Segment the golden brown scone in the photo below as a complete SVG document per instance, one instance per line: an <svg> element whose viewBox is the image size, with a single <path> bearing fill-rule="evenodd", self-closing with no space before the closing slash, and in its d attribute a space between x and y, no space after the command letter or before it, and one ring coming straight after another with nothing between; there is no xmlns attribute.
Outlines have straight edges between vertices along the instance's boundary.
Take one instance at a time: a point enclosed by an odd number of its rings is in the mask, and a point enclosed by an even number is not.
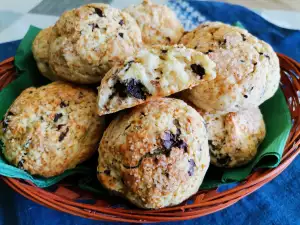
<svg viewBox="0 0 300 225"><path fill-rule="evenodd" d="M16 99L7 112L1 125L1 133L0 138L4 145L3 153L8 162L32 174L47 177L58 175L84 161L90 157L96 150L104 129L104 119L97 116L96 109L96 95L93 90L80 87L62 82L55 82L48 85L37 88L29 88L22 92L20 96Z"/></svg>
<svg viewBox="0 0 300 225"><path fill-rule="evenodd" d="M233 112L223 115L219 115L204 113L203 116L204 120L206 121L209 139L209 145L211 160L212 164L219 167L226 167L228 168L241 166L251 161L255 157L259 145L264 139L266 132L263 117L258 107L238 112Z"/></svg>
<svg viewBox="0 0 300 225"><path fill-rule="evenodd" d="M124 11L130 14L137 22L142 32L142 36L144 43L150 45L157 44L170 45L177 44L179 40L183 34L184 30L183 26L177 18L175 13L171 9L166 6L152 3L150 0L143 0L142 4L137 5L133 5L125 9Z"/></svg>
<svg viewBox="0 0 300 225"><path fill-rule="evenodd" d="M117 9L105 4L88 4L72 10L64 12L55 25L50 39L49 60L49 65L56 75L71 82L87 84L94 83L98 83L104 75L115 63L123 61L127 57L134 54L136 50L141 47L142 43L141 31L136 22L130 15Z"/></svg>
<svg viewBox="0 0 300 225"><path fill-rule="evenodd" d="M208 141L204 121L200 114L181 100L168 98L161 98L136 107L131 110L120 115L114 119L105 132L99 147L99 155L98 178L105 187L110 190L119 193L136 205L143 208L160 208L179 204L197 192L202 182L210 162L209 158Z"/></svg>
<svg viewBox="0 0 300 225"><path fill-rule="evenodd" d="M274 95L279 85L280 75L280 70L278 57L270 45L265 42L258 39L243 29L218 22L208 22L200 25L199 27L183 36L180 42L190 48L193 48L206 54L216 63L217 76L214 80L205 83L185 92L184 97L200 108L213 113L215 112L220 113L234 112L245 109L256 107Z"/></svg>
<svg viewBox="0 0 300 225"><path fill-rule="evenodd" d="M107 114L115 112L138 105L150 100L170 95L206 82L215 78L215 63L210 60L207 56L195 50L186 48L182 45L166 46L159 45L146 49L141 49L135 57L130 57L122 64L114 66L104 77L99 88L98 99L98 111L99 115Z"/></svg>
<svg viewBox="0 0 300 225"><path fill-rule="evenodd" d="M52 27L48 27L48 28L41 30L38 34L33 42L32 49L33 54L35 61L36 59L37 66L42 75L53 81L60 79L53 73L53 72L49 66L49 42L52 31Z"/></svg>

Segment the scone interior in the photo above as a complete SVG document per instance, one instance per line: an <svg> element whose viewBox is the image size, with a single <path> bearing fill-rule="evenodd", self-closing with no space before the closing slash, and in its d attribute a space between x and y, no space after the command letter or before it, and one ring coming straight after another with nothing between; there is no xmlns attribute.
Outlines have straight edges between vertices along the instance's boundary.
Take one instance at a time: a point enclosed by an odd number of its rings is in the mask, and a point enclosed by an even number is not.
<svg viewBox="0 0 300 225"><path fill-rule="evenodd" d="M215 79L200 86L200 85L190 90L186 91L184 97L190 101L198 107L210 112L223 113L234 112L245 109L256 107L274 95L279 85L280 75L280 70L278 57L270 45L250 34L247 30L225 24L218 22L207 22L200 25L194 30L184 35L179 42L186 46L197 50L209 56L209 58L215 62L217 75Z"/></svg>
<svg viewBox="0 0 300 225"><path fill-rule="evenodd" d="M228 168L237 167L247 164L256 156L259 145L265 137L266 131L264 120L259 108L253 108L246 110L237 112L233 112L222 115L211 114L207 113L203 115L205 121L206 121L209 139L209 146L211 158L211 163L216 166Z"/></svg>
<svg viewBox="0 0 300 225"><path fill-rule="evenodd" d="M148 45L160 44L169 45L177 44L182 35L183 35L184 29L182 25L176 16L176 15L171 9L164 5L156 4L148 0L143 0L143 2L137 5L133 5L123 10L131 15L137 22L141 30L142 34L143 42Z"/></svg>
<svg viewBox="0 0 300 225"><path fill-rule="evenodd" d="M0 126L1 130L0 138L4 146L3 153L8 162L19 168L24 170L33 175L37 175L45 177L50 177L58 175L84 161L97 151L98 144L104 130L104 119L98 116L96 112L96 93L91 89L82 88L77 86L62 82L55 82L48 85L37 88L29 88L22 92L20 96L13 103L6 114L3 121Z"/></svg>
<svg viewBox="0 0 300 225"><path fill-rule="evenodd" d="M133 108L130 112L120 114L109 126L100 142L99 153L98 178L106 188L125 197L139 207L155 209L178 204L197 192L209 165L209 157L207 133L205 127L204 121L200 114L181 100L175 99L158 99Z"/></svg>
<svg viewBox="0 0 300 225"><path fill-rule="evenodd" d="M199 52L180 46L157 46L152 48L140 50L136 57L131 57L126 60L124 64L113 67L104 77L99 88L98 99L98 109L99 115L107 114L111 113L135 106L151 99L170 95L175 93L198 85L205 81L210 80L215 78L215 64L205 55Z"/></svg>

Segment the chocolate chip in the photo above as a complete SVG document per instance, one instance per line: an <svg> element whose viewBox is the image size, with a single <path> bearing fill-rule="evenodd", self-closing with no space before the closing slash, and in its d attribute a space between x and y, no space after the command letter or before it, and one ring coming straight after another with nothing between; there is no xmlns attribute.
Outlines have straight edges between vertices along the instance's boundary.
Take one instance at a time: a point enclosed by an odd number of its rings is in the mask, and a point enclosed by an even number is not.
<svg viewBox="0 0 300 225"><path fill-rule="evenodd" d="M191 70L192 69L194 73L198 74L200 77L200 79L202 79L204 74L205 74L205 70L201 65L197 64L192 64L191 66Z"/></svg>
<svg viewBox="0 0 300 225"><path fill-rule="evenodd" d="M165 54L166 53L169 51L165 49L162 49L161 52Z"/></svg>
<svg viewBox="0 0 300 225"><path fill-rule="evenodd" d="M119 97L123 98L127 97L126 88L125 84L124 84L119 81L118 80L114 86L115 91L118 93Z"/></svg>
<svg viewBox="0 0 300 225"><path fill-rule="evenodd" d="M127 72L131 66L132 64L133 62L134 64L134 60L131 60L130 62L129 60L125 66L125 72Z"/></svg>
<svg viewBox="0 0 300 225"><path fill-rule="evenodd" d="M23 159L19 161L17 165L18 168L20 169L24 169L23 164L25 161L24 159Z"/></svg>
<svg viewBox="0 0 300 225"><path fill-rule="evenodd" d="M123 19L122 21L121 19L119 22L119 26L120 24L122 26L124 23Z"/></svg>
<svg viewBox="0 0 300 225"><path fill-rule="evenodd" d="M188 175L191 176L194 174L194 168L196 165L194 160L193 159L189 159L188 161L190 165L188 172Z"/></svg>
<svg viewBox="0 0 300 225"><path fill-rule="evenodd" d="M127 83L126 87L127 85L127 93L128 93L134 97L140 99L144 100L146 99L146 95L144 90L146 89L144 85L139 81L132 79Z"/></svg>
<svg viewBox="0 0 300 225"><path fill-rule="evenodd" d="M14 114L14 112L13 114L10 110L7 114L7 116L13 116Z"/></svg>
<svg viewBox="0 0 300 225"><path fill-rule="evenodd" d="M118 33L118 34L122 39L124 36L124 34L122 33Z"/></svg>
<svg viewBox="0 0 300 225"><path fill-rule="evenodd" d="M95 12L98 16L103 17L104 17L104 15L101 9L97 8L93 8L95 9Z"/></svg>
<svg viewBox="0 0 300 225"><path fill-rule="evenodd" d="M226 38L222 39L224 40L219 40L218 42L221 47L225 47L225 46L227 42Z"/></svg>
<svg viewBox="0 0 300 225"><path fill-rule="evenodd" d="M66 125L67 124L59 124L57 127L58 132L62 127Z"/></svg>
<svg viewBox="0 0 300 225"><path fill-rule="evenodd" d="M244 95L244 98L248 98L248 95Z"/></svg>
<svg viewBox="0 0 300 225"><path fill-rule="evenodd" d="M197 46L195 46L194 49L197 49Z"/></svg>
<svg viewBox="0 0 300 225"><path fill-rule="evenodd" d="M245 35L243 34L241 34L243 41L246 41L247 40Z"/></svg>
<svg viewBox="0 0 300 225"><path fill-rule="evenodd" d="M253 62L253 65L256 66L257 64L257 62Z"/></svg>
<svg viewBox="0 0 300 225"><path fill-rule="evenodd" d="M104 173L109 176L111 171L109 170L104 170Z"/></svg>
<svg viewBox="0 0 300 225"><path fill-rule="evenodd" d="M61 133L59 137L59 142L61 142L65 137L69 131L69 128L67 127L66 131Z"/></svg>
<svg viewBox="0 0 300 225"><path fill-rule="evenodd" d="M259 51L259 55L264 55L264 53L260 52Z"/></svg>
<svg viewBox="0 0 300 225"><path fill-rule="evenodd" d="M240 62L244 63L245 61L244 60L240 60Z"/></svg>
<svg viewBox="0 0 300 225"><path fill-rule="evenodd" d="M223 166L225 166L229 164L231 160L230 156L228 155L226 155L220 158L217 158L218 163Z"/></svg>
<svg viewBox="0 0 300 225"><path fill-rule="evenodd" d="M98 24L90 24L88 25L92 27L92 31L94 31L94 29L99 28Z"/></svg>
<svg viewBox="0 0 300 225"><path fill-rule="evenodd" d="M251 91L255 88L253 87L251 87L250 90Z"/></svg>
<svg viewBox="0 0 300 225"><path fill-rule="evenodd" d="M171 38L170 37L166 37L167 41L170 42L171 42Z"/></svg>
<svg viewBox="0 0 300 225"><path fill-rule="evenodd" d="M80 90L79 94L79 98L83 98L84 96L84 95Z"/></svg>
<svg viewBox="0 0 300 225"><path fill-rule="evenodd" d="M61 113L57 113L56 115L55 113L54 122L56 122L64 115Z"/></svg>
<svg viewBox="0 0 300 225"><path fill-rule="evenodd" d="M212 50L209 50L203 54L208 54L214 51Z"/></svg>
<svg viewBox="0 0 300 225"><path fill-rule="evenodd" d="M67 107L69 105L63 101L61 101L60 106L62 108Z"/></svg>
<svg viewBox="0 0 300 225"><path fill-rule="evenodd" d="M269 59L270 59L270 56L266 54L264 56Z"/></svg>
<svg viewBox="0 0 300 225"><path fill-rule="evenodd" d="M170 131L165 131L161 138L163 147L167 150L171 150L174 147L182 149L186 152L188 147L186 143L183 140L179 139L179 137L181 133L180 129L177 129L176 135L175 135Z"/></svg>
<svg viewBox="0 0 300 225"><path fill-rule="evenodd" d="M174 134L173 134L169 131L165 131L164 134L161 139L162 139L162 141L163 147L167 149L168 150L170 150L174 144L174 143L176 140L176 138Z"/></svg>
<svg viewBox="0 0 300 225"><path fill-rule="evenodd" d="M177 143L177 147L184 150L184 152L187 152L187 147L188 147L186 143L182 140L179 140Z"/></svg>

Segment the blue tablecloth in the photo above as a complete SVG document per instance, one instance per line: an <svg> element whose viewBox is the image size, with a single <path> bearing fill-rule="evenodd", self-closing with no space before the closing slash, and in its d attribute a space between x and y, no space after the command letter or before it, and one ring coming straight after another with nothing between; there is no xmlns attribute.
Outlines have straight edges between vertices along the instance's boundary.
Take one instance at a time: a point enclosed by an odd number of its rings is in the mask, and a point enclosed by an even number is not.
<svg viewBox="0 0 300 225"><path fill-rule="evenodd" d="M275 179L254 193L241 200L236 204L228 208L221 211L201 218L188 221L173 223L162 223L166 225L173 224L179 225L216 224L228 224L232 225L249 224L276 224L285 225L300 224L300 157L298 157L286 170ZM276 51L283 53L299 61L300 61L300 32L281 28L269 23L254 13L242 7L230 5L224 3L191 1L189 5L197 9L201 14L202 18L210 20L217 20L232 24L239 21L253 34L270 43ZM0 225L52 225L56 224L67 225L81 224L84 225L103 224L107 225L112 223L94 221L77 217L46 208L30 201L13 191L0 180ZM0 61L14 55L19 42L17 41L0 45ZM183 2L178 0L178 4ZM123 223L113 223L115 224L125 224ZM226 190L226 187L221 188ZM182 13L188 13L188 11Z"/></svg>

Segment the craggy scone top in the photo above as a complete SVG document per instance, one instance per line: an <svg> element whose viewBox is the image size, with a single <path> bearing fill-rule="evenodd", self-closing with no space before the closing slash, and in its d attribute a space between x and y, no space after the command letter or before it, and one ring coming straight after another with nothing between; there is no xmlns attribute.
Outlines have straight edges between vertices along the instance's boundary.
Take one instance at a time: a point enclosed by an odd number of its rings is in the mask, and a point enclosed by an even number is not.
<svg viewBox="0 0 300 225"><path fill-rule="evenodd" d="M98 178L105 187L124 196L132 202L142 208L160 208L178 204L197 192L201 184L210 162L209 158L208 141L204 121L200 114L181 100L168 98L161 98L136 107L129 111L118 116L108 127L100 143L99 150Z"/></svg>
<svg viewBox="0 0 300 225"><path fill-rule="evenodd" d="M198 107L211 112L233 112L258 106L266 100L273 96L279 85L280 75L280 70L278 57L270 45L265 42L260 40L252 35L246 30L228 25L218 22L207 22L200 25L194 30L184 35L180 42L186 46L197 50L208 55L210 59L216 63L216 68L217 74L216 79L205 83L185 92L185 98L190 101Z"/></svg>
<svg viewBox="0 0 300 225"><path fill-rule="evenodd" d="M73 82L86 84L99 82L107 71L116 63L122 61L127 57L134 54L136 50L142 46L142 41L141 32L135 20L128 14L110 6L105 4L89 4L64 12L54 26L50 40L49 57L49 64L54 73L65 80Z"/></svg>
<svg viewBox="0 0 300 225"><path fill-rule="evenodd" d="M182 25L172 10L166 6L153 3L149 0L145 0L140 4L131 6L123 10L131 15L137 22L141 30L142 34L143 42L148 45L158 44L169 45L177 44L179 40L183 35L184 29Z"/></svg>
<svg viewBox="0 0 300 225"><path fill-rule="evenodd" d="M60 174L66 170L73 168L78 164L89 158L97 149L98 144L104 130L104 119L98 116L96 112L96 94L92 89L88 89L62 82L53 82L51 84L37 88L29 88L22 92L20 96L16 99L7 112L1 125L1 131L0 138L4 145L3 153L8 162L28 172L33 175L39 175L45 177L50 177Z"/></svg>

